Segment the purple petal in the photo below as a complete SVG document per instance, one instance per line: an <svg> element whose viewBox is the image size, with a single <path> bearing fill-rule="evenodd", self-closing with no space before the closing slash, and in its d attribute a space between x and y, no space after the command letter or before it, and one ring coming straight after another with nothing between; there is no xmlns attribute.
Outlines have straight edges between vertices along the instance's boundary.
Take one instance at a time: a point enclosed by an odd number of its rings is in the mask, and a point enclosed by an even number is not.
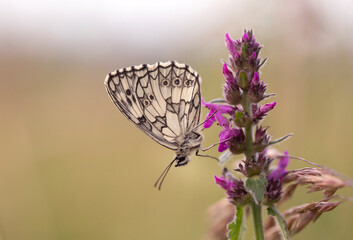
<svg viewBox="0 0 353 240"><path fill-rule="evenodd" d="M282 172L285 171L286 167L288 166L289 160L289 155L288 151L284 151L284 156L280 158L279 162L278 163L278 170L279 168Z"/></svg>
<svg viewBox="0 0 353 240"><path fill-rule="evenodd" d="M219 144L218 151L221 152L222 152L229 148L228 144L226 143L229 141L225 142L221 142L227 140L229 137L230 139L230 133L228 128L224 128L220 133L219 136L219 140L221 143Z"/></svg>
<svg viewBox="0 0 353 240"><path fill-rule="evenodd" d="M255 60L257 56L256 52L253 52L250 57L251 60Z"/></svg>
<svg viewBox="0 0 353 240"><path fill-rule="evenodd" d="M223 66L223 74L226 80L226 83L229 84L235 84L235 79L232 73L228 68L226 62Z"/></svg>
<svg viewBox="0 0 353 240"><path fill-rule="evenodd" d="M219 122L220 126L224 127L228 127L229 125L228 120L223 116L221 111L217 111L215 114L215 117L218 122Z"/></svg>
<svg viewBox="0 0 353 240"><path fill-rule="evenodd" d="M232 56L236 56L237 52L235 48L235 43L233 39L231 39L228 33L226 33L225 38L225 42L227 47L229 51Z"/></svg>
<svg viewBox="0 0 353 240"><path fill-rule="evenodd" d="M260 111L265 114L271 110L276 106L276 102L271 103L267 104L266 104L260 108Z"/></svg>
<svg viewBox="0 0 353 240"><path fill-rule="evenodd" d="M230 147L224 142L222 143L220 143L218 148L218 152L223 152Z"/></svg>
<svg viewBox="0 0 353 240"><path fill-rule="evenodd" d="M214 114L214 111L216 111L212 109L207 115L205 119L208 119L205 122L203 127L206 128L207 128L211 127L216 120L216 117L212 114ZM212 115L214 116L210 117Z"/></svg>
<svg viewBox="0 0 353 240"><path fill-rule="evenodd" d="M233 185L234 185L232 181L226 179L222 176L220 177L216 177L218 176L214 175L215 181L215 183L219 185L221 187L227 191L230 191L232 189Z"/></svg>
<svg viewBox="0 0 353 240"><path fill-rule="evenodd" d="M252 80L251 83L252 86L256 86L259 85L260 81L258 80L260 80L259 75L257 72L254 72L254 75Z"/></svg>
<svg viewBox="0 0 353 240"><path fill-rule="evenodd" d="M219 112L232 115L236 113L234 112L238 109L237 108L232 106L226 105L215 104L206 102L205 102L202 97L202 105L209 109L214 109L215 111L217 108Z"/></svg>
<svg viewBox="0 0 353 240"><path fill-rule="evenodd" d="M243 42L245 41L249 41L249 37L247 33L248 32L245 32L242 38Z"/></svg>
<svg viewBox="0 0 353 240"><path fill-rule="evenodd" d="M227 105L222 105L210 103L205 102L202 98L202 105L209 109L210 109L210 111L206 117L207 120L206 121L204 125L204 128L208 128L217 120L222 127L227 127L229 124L227 118L222 115L223 114L225 114L234 115L237 108ZM214 114L212 117L210 116L213 114Z"/></svg>
<svg viewBox="0 0 353 240"><path fill-rule="evenodd" d="M277 178L275 179L281 178L287 173L286 168L288 166L289 160L289 156L288 151L285 151L284 153L284 157L281 157L279 161L276 169L272 172L271 173L268 177L271 178Z"/></svg>
<svg viewBox="0 0 353 240"><path fill-rule="evenodd" d="M219 109L221 113L225 113L230 115L234 115L236 110L238 109L232 106L226 105L217 105L219 106L218 109Z"/></svg>

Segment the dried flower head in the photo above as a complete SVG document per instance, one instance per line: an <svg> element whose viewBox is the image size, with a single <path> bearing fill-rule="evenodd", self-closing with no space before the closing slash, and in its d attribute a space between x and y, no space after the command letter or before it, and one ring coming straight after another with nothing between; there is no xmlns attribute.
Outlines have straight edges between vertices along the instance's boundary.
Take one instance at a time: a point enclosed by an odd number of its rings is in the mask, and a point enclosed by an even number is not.
<svg viewBox="0 0 353 240"><path fill-rule="evenodd" d="M225 198L223 198L209 207L207 211L207 217L209 225L207 234L205 237L206 239L215 240L213 239L222 240L227 240L227 227L228 223L232 221L234 219L235 207L232 203L231 203Z"/></svg>
<svg viewBox="0 0 353 240"><path fill-rule="evenodd" d="M295 235L308 225L310 222L314 222L320 217L322 213L330 211L337 207L343 201L338 201L330 202L327 200L323 200L321 201L308 203L298 206L292 208L284 212L283 215L287 223L289 232L291 236ZM281 239L276 225L274 220L271 216L265 224L265 235L266 239L277 240Z"/></svg>
<svg viewBox="0 0 353 240"><path fill-rule="evenodd" d="M348 186L348 183L344 180L333 174L330 170L322 168L311 168L307 167L307 168L298 169L289 171L287 175L284 179L284 183L291 183L303 185L308 185L309 192L315 192L323 190L325 197L329 197L333 195L339 189L345 186Z"/></svg>

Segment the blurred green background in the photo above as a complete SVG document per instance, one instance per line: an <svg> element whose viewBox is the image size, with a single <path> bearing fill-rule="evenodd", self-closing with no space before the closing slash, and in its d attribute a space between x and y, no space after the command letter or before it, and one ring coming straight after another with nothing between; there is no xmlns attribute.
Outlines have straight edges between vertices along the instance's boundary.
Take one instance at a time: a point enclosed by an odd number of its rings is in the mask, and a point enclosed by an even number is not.
<svg viewBox="0 0 353 240"><path fill-rule="evenodd" d="M194 157L186 168L172 169L161 192L153 188L154 181L173 158L173 153L154 142L125 119L114 106L106 93L103 83L106 74L122 67L160 61L175 60L186 63L199 72L203 79L202 89L205 100L221 97L223 80L220 59L227 59L228 54L224 45L224 36L227 31L234 38L240 38L244 28L253 28L257 40L264 45L261 56L270 58L262 71L261 79L268 83L268 91L275 93L278 104L263 124L271 127L269 131L275 139L290 132L296 134L290 140L276 147L282 151L287 149L290 153L333 168L348 176L353 176L352 146L353 140L353 80L353 4L350 0L322 1L309 0L289 1L274 0L266 1L194 0L165 1L161 0L99 1L84 1L35 0L31 1L9 1L0 3L0 107L0 236L2 240L55 240L70 239L77 240L154 239L203 239L206 231L206 208L224 196L224 192L213 183L213 175L221 172L214 160ZM325 214L294 239L352 239L353 204L346 202L333 211ZM321 195L308 195L303 189L286 207L320 199ZM216 142L219 129L215 128L206 131L204 147ZM293 160L289 168L305 167L303 163ZM349 189L339 192L351 196L353 191ZM217 156L216 149L209 153Z"/></svg>

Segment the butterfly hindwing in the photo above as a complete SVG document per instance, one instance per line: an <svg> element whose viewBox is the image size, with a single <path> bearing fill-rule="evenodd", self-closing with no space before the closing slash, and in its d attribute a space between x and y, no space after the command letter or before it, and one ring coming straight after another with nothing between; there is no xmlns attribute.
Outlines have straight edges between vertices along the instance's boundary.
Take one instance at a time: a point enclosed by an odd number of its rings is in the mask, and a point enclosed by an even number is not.
<svg viewBox="0 0 353 240"><path fill-rule="evenodd" d="M149 65L143 65L126 68L121 69L108 75L105 81L106 88L114 103L125 116L153 139L165 147L176 150L180 142L180 138L191 131L199 123L200 117L200 79L198 74L187 65L174 62L166 62Z"/></svg>

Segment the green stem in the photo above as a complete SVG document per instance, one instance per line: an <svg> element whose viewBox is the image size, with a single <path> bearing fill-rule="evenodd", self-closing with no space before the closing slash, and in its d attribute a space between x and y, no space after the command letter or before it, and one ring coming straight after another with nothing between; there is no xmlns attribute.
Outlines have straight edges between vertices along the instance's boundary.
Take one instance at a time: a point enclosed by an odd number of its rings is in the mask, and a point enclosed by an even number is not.
<svg viewBox="0 0 353 240"><path fill-rule="evenodd" d="M245 128L245 140L246 148L244 153L246 157L246 161L248 161L248 162L252 160L253 150L253 142L252 129L252 125L251 125Z"/></svg>
<svg viewBox="0 0 353 240"><path fill-rule="evenodd" d="M229 240L242 240L243 238L245 227L245 221L244 206L237 206L236 209L236 215L234 221L229 224L228 227L229 231L228 236Z"/></svg>
<svg viewBox="0 0 353 240"><path fill-rule="evenodd" d="M290 240L290 235L287 224L285 219L277 209L275 206L276 205L270 205L268 208L270 209L271 213L275 218L276 222L279 227L281 236L283 240Z"/></svg>
<svg viewBox="0 0 353 240"><path fill-rule="evenodd" d="M254 222L254 228L255 232L256 240L264 240L264 232L262 220L262 207L254 202L254 200L252 200L251 203L252 214Z"/></svg>
<svg viewBox="0 0 353 240"><path fill-rule="evenodd" d="M245 128L245 142L246 148L244 153L247 161L251 161L251 158L253 154L253 133L252 124L251 124ZM251 118L252 116L251 108L251 104L247 96L247 92L244 92L242 101L242 105L243 109L247 115Z"/></svg>
<svg viewBox="0 0 353 240"><path fill-rule="evenodd" d="M262 217L262 210L261 201L258 205L253 198L251 204L252 213L253 217L256 240L264 240L264 233ZM245 151L246 161L252 161L252 157L254 153L253 144L253 127L251 123L250 125L245 128L245 139L246 149ZM242 102L242 105L243 109L247 115L251 118L252 116L251 105L250 98L249 100L247 96L248 96L246 91L244 91Z"/></svg>

